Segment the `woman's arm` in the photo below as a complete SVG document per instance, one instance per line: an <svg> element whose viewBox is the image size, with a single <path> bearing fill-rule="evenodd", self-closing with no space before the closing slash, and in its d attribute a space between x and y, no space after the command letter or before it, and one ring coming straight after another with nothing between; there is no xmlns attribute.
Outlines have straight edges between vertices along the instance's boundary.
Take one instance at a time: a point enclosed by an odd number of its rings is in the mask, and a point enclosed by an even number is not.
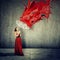
<svg viewBox="0 0 60 60"><path fill-rule="evenodd" d="M20 35L21 37L20 30L16 27L14 31L14 34L16 37Z"/></svg>

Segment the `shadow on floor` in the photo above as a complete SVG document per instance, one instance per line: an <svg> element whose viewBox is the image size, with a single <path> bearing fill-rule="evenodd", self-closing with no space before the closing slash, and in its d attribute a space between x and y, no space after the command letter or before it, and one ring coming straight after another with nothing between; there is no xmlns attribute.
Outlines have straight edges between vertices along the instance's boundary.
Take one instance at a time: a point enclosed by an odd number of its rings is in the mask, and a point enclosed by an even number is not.
<svg viewBox="0 0 60 60"><path fill-rule="evenodd" d="M0 56L15 56L15 54L13 53L0 53Z"/></svg>

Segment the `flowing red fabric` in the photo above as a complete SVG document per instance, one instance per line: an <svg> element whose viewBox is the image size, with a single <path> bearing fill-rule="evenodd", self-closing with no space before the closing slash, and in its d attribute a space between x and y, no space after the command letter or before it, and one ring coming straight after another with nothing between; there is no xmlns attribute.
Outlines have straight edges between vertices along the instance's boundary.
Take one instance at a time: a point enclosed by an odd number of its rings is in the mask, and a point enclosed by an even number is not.
<svg viewBox="0 0 60 60"><path fill-rule="evenodd" d="M30 28L37 22L41 20L43 20L44 17L48 19L50 14L51 14L51 9L49 8L51 8L50 4L51 0L47 0L43 1L45 0L38 1L34 0L32 1L28 0L28 4L29 5L25 6L25 8L23 12L21 18L20 16L20 21L24 23Z"/></svg>

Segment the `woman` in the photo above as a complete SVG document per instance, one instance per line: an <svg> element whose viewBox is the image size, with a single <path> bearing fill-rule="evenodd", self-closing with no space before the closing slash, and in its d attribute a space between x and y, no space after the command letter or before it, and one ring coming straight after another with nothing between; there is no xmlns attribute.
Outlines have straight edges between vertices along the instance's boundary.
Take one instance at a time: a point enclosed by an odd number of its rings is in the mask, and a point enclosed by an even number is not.
<svg viewBox="0 0 60 60"><path fill-rule="evenodd" d="M16 35L15 44L15 53L16 55L20 55L23 56L22 45L21 37L20 36L20 32L18 28L17 27L14 29L15 37Z"/></svg>

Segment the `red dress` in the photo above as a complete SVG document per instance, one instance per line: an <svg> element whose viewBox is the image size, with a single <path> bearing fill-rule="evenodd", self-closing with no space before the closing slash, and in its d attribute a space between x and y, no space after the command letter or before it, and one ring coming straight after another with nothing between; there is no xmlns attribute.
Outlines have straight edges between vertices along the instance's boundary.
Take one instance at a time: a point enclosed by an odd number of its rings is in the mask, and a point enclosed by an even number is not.
<svg viewBox="0 0 60 60"><path fill-rule="evenodd" d="M23 55L22 46L22 41L20 35L17 37L16 36L15 45L15 54L19 55Z"/></svg>

